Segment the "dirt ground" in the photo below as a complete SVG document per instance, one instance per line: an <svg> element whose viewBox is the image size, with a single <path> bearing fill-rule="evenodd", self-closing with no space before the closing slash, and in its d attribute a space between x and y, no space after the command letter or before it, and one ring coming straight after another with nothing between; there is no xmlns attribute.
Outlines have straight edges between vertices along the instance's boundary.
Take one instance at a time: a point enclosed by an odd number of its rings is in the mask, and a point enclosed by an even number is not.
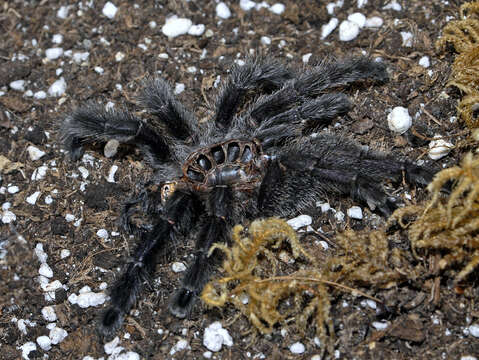
<svg viewBox="0 0 479 360"><path fill-rule="evenodd" d="M21 346L50 332L41 311L45 306L54 305L58 325L69 333L65 339L46 352L38 346L28 354L29 358L73 359L109 357L94 328L100 307L81 308L66 299L87 285L98 293L117 276L136 240L119 230L116 220L121 205L152 172L134 149L123 148L112 158L103 157L102 148L88 150L82 162L73 163L62 149L57 135L60 122L76 106L90 100L135 108L135 99L141 80L148 75L161 75L173 84L184 84L185 89L177 97L203 121L210 116L217 75L224 79L232 63L253 51L264 53L295 66L302 66L304 54L312 54L309 63L331 56L339 58L364 54L382 58L389 65L391 81L383 86L355 86L347 91L355 107L346 117L337 120L330 130L355 139L361 144L423 162L438 169L456 164L464 153L458 150L435 162L427 157L429 138L439 133L455 144L467 135L466 127L454 118L459 92L446 86L453 58L452 51L436 52L434 45L447 21L457 17L461 2L456 0L400 1L401 10L383 9L387 1L369 0L360 10L356 1L347 0L329 16L325 2L282 0L286 10L279 15L266 9L243 11L237 1L226 1L233 15L224 21L216 16L214 1L114 1L119 10L113 20L101 14L105 0L74 2L7 0L0 8L0 154L13 163L14 170L0 174L0 204L11 203L1 210L15 214L17 220L0 226L0 338L2 360L22 358ZM190 318L182 321L170 315L166 308L169 296L178 284L181 274L173 272L171 265L174 261L188 262L193 245L192 241L179 246L175 256L158 265L152 290L145 290L143 297L118 333L125 358L128 350L150 359L199 359L209 357L216 359L310 359L321 352L311 336L304 337L278 327L271 335L254 337L248 322L233 309L209 309L199 303ZM333 304L332 313L337 335L336 352L325 357L367 359L456 359L479 354L479 339L470 335L467 328L479 318L477 281L461 295L444 284L439 299L432 300L431 289L405 285L374 296L393 300L402 311L388 321L393 331L381 333L373 324L378 320L374 309L364 304L364 299L344 292ZM321 41L321 27L334 16L341 22L358 10L368 17L379 16L385 22L377 29L363 28L354 40L339 41L338 28ZM329 238L334 239L334 232L350 227L356 229L379 226L385 221L363 206L364 220L339 220L312 205L308 213ZM183 35L169 39L161 31L165 18L173 14L191 19L194 24L204 24L207 30L201 36ZM218 319L233 337L233 345L211 355L203 344L204 328ZM415 129L423 136L395 135L388 129L386 116L396 106L408 107ZM56 289L53 301L47 301L38 279L40 262L34 250L39 243L43 245L53 276L49 281L59 280L63 286ZM46 91L63 76L67 91L61 96L37 96L37 91ZM56 47L73 51L73 57L65 53L57 59L46 59L45 49ZM347 199L323 199L345 213L354 203ZM410 204L425 198L424 189L403 189L411 194ZM39 160L32 160L27 149L31 145L46 153ZM302 354L292 354L290 345L299 341L306 347ZM412 33L412 46L403 46L401 31ZM172 354L172 348L180 340L187 340L188 347ZM61 5L70 7L66 19L56 15ZM112 165L119 166L112 183L107 180ZM15 90L9 84L17 80L25 80L23 88ZM429 57L430 67L419 66L419 59ZM99 229L106 229L109 235L106 239L97 235ZM55 34L62 34L63 40L59 45L53 42ZM40 193L34 204L27 202L36 191ZM75 61L75 54L89 53L88 57ZM313 233L302 237L306 241L315 242ZM71 255L61 258L66 248ZM125 57L118 61L119 51Z"/></svg>

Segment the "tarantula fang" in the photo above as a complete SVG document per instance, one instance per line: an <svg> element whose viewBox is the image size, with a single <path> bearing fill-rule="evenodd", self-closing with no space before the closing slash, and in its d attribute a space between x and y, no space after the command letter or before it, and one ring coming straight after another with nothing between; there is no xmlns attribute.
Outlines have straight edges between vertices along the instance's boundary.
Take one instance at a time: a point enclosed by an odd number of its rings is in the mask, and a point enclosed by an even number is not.
<svg viewBox="0 0 479 360"><path fill-rule="evenodd" d="M274 60L259 57L250 59L242 66L234 66L219 92L211 121L201 124L173 95L167 82L159 78L147 80L139 101L152 115L148 122L125 110L105 110L99 105L91 103L77 109L63 121L61 130L62 140L74 161L83 155L83 145L90 142L116 140L138 146L155 170L154 176L137 197L126 202L120 219L124 228L135 233L140 238L132 259L111 289L111 304L102 315L99 328L101 335L110 336L120 327L125 316L136 303L143 285L154 272L158 255L167 254L178 239L196 235L193 259L169 305L170 312L181 319L189 314L211 271L218 264L220 256L217 252L207 254L213 242L228 242L230 228L235 224L262 216L291 216L325 196L349 196L388 216L396 207L399 200L386 194L381 184L387 180L398 183L405 179L411 184L426 185L433 177L432 171L386 154L364 149L350 140L324 132L317 133L334 119L347 113L352 106L347 96L339 92L326 92L361 81L385 82L388 78L385 64L362 57L336 61L325 61L303 71L296 71ZM149 225L137 226L130 219L138 212L150 219Z"/></svg>

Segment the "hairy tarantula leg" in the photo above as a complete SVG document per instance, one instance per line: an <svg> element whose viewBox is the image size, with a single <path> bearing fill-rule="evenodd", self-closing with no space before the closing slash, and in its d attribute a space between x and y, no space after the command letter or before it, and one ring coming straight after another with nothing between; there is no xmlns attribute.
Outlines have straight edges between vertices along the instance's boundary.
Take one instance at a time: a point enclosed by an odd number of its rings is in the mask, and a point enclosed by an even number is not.
<svg viewBox="0 0 479 360"><path fill-rule="evenodd" d="M214 122L222 128L228 128L238 108L242 103L248 91L261 87L267 91L272 91L278 89L287 81L293 78L293 73L289 69L279 62L274 60L267 60L260 58L249 58L243 66L234 65L228 78L221 88L216 100Z"/></svg>
<svg viewBox="0 0 479 360"><path fill-rule="evenodd" d="M83 107L76 109L73 114L67 117L61 127L61 138L65 147L70 153L72 160L76 161L83 154L82 143L94 142L99 140L103 141L107 141L111 139L116 139L121 142L130 142L136 144L149 156L160 161L164 161L168 159L170 155L170 150L165 138L153 128L143 122L128 111L111 109L105 110L103 106L91 103Z"/></svg>
<svg viewBox="0 0 479 360"><path fill-rule="evenodd" d="M169 309L172 314L180 318L186 317L190 312L205 284L208 280L210 275L211 269L218 265L219 258L217 250L208 257L208 252L214 242L227 242L230 226L225 219L231 218L232 193L230 188L226 187L218 187L213 189L209 196L210 210L211 214L205 218L197 239L194 260L190 265L183 279L181 288L175 293L169 306Z"/></svg>
<svg viewBox="0 0 479 360"><path fill-rule="evenodd" d="M351 103L346 95L339 93L325 94L316 99L312 99L308 100L300 106L294 108L277 115L262 123L253 135L256 138L260 139L264 148L274 145L292 136L301 136L306 130L310 132L320 129L330 124L331 121L338 116L345 115L351 108Z"/></svg>
<svg viewBox="0 0 479 360"><path fill-rule="evenodd" d="M160 219L151 231L143 234L140 243L134 253L133 260L127 266L124 272L114 285L110 292L111 300L111 304L102 315L99 326L99 330L100 334L106 337L110 337L121 325L125 316L134 305L141 290L143 281L149 278L154 271L158 254L168 250L168 245L174 241L176 230L184 233L190 230L196 219L196 215L200 210L200 201L191 193L179 190L174 192L165 205L166 209L167 219Z"/></svg>
<svg viewBox="0 0 479 360"><path fill-rule="evenodd" d="M184 107L182 103L175 98L167 81L159 78L145 80L144 89L141 94L139 99L141 104L147 108L150 112L158 117L160 121L166 125L171 135L180 140L185 140L189 137L193 136L197 136L198 130L198 123L194 115Z"/></svg>
<svg viewBox="0 0 479 360"><path fill-rule="evenodd" d="M301 96L314 97L320 95L323 91L327 89L345 86L358 81L372 80L379 82L384 82L388 80L386 65L382 62L373 61L366 57L357 57L338 62L328 61L320 63L310 71L300 75L294 82L294 88Z"/></svg>

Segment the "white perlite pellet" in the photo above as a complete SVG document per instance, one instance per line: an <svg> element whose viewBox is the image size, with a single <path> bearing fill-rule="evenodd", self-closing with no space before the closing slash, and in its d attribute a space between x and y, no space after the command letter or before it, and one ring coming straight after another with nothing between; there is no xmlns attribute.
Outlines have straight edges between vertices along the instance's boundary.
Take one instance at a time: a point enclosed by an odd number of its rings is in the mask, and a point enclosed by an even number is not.
<svg viewBox="0 0 479 360"><path fill-rule="evenodd" d="M46 92L41 90L42 91L35 92L33 96L35 100L41 100L45 99L47 95Z"/></svg>
<svg viewBox="0 0 479 360"><path fill-rule="evenodd" d="M383 330L385 329L390 325L386 322L382 322L376 321L372 323L372 326L377 330Z"/></svg>
<svg viewBox="0 0 479 360"><path fill-rule="evenodd" d="M287 224L291 226L294 230L296 230L302 227L313 224L312 223L312 219L311 216L307 215L298 215L300 216L291 219L287 221Z"/></svg>
<svg viewBox="0 0 479 360"><path fill-rule="evenodd" d="M15 194L15 193L19 192L19 187L17 186L8 186L7 191L7 192L11 194Z"/></svg>
<svg viewBox="0 0 479 360"><path fill-rule="evenodd" d="M240 0L240 8L245 11L249 11L254 8L255 8L256 4L257 3L251 0Z"/></svg>
<svg viewBox="0 0 479 360"><path fill-rule="evenodd" d="M44 319L49 322L53 322L57 320L57 316L56 314L53 306L46 306L42 308L41 312Z"/></svg>
<svg viewBox="0 0 479 360"><path fill-rule="evenodd" d="M35 343L30 341L31 342L28 342L19 347L19 348L22 352L22 356L23 358L28 360L29 358L29 353L36 350L37 348Z"/></svg>
<svg viewBox="0 0 479 360"><path fill-rule="evenodd" d="M40 348L45 351L49 351L52 348L51 343L51 339L47 336L44 335L42 336L37 337L36 341Z"/></svg>
<svg viewBox="0 0 479 360"><path fill-rule="evenodd" d="M189 35L196 36L200 36L204 33L205 29L205 25L203 24L196 24L198 25L193 25L189 28L188 33Z"/></svg>
<svg viewBox="0 0 479 360"><path fill-rule="evenodd" d="M375 16L374 17L368 18L366 19L365 26L367 28L378 28L382 26L383 24L383 20L381 17Z"/></svg>
<svg viewBox="0 0 479 360"><path fill-rule="evenodd" d="M408 109L403 107L399 106L394 108L388 115L387 118L389 129L394 132L401 134L405 132L411 127L412 123L412 119L408 112Z"/></svg>
<svg viewBox="0 0 479 360"><path fill-rule="evenodd" d="M48 94L53 97L57 97L61 96L65 93L67 85L65 80L62 76L60 79L55 81L49 88L48 90Z"/></svg>
<svg viewBox="0 0 479 360"><path fill-rule="evenodd" d="M365 25L366 21L366 17L362 13L356 12L357 13L350 14L347 19L352 22L358 25L360 27L358 28L363 28Z"/></svg>
<svg viewBox="0 0 479 360"><path fill-rule="evenodd" d="M96 233L97 236L103 239L107 239L109 235L107 230L105 229L99 229Z"/></svg>
<svg viewBox="0 0 479 360"><path fill-rule="evenodd" d="M362 209L358 206L353 206L347 210L347 213L350 218L361 220L363 218Z"/></svg>
<svg viewBox="0 0 479 360"><path fill-rule="evenodd" d="M52 38L52 42L56 44L61 44L63 41L63 35L59 34L54 34Z"/></svg>
<svg viewBox="0 0 479 360"><path fill-rule="evenodd" d="M8 211L4 211L2 215L1 220L4 224L8 224L13 222L16 221L16 216L12 211L6 210Z"/></svg>
<svg viewBox="0 0 479 360"><path fill-rule="evenodd" d="M294 354L300 354L304 353L305 349L305 347L301 342L297 342L289 346L290 351Z"/></svg>
<svg viewBox="0 0 479 360"><path fill-rule="evenodd" d="M175 85L174 94L177 95L182 93L185 89L185 85L182 83L176 83Z"/></svg>
<svg viewBox="0 0 479 360"><path fill-rule="evenodd" d="M418 63L419 63L419 65L425 68L428 68L430 65L430 61L428 56L425 56L421 57Z"/></svg>
<svg viewBox="0 0 479 360"><path fill-rule="evenodd" d="M185 18L179 18L175 15L167 19L165 23L162 28L162 33L168 37L173 38L185 34L187 34L192 25L192 20Z"/></svg>
<svg viewBox="0 0 479 360"><path fill-rule="evenodd" d="M171 349L169 353L170 355L171 356L175 354L177 352L182 351L188 348L189 346L188 341L184 339L180 339Z"/></svg>
<svg viewBox="0 0 479 360"><path fill-rule="evenodd" d="M474 324L470 325L468 329L469 329L469 334L475 337L479 337L479 324Z"/></svg>
<svg viewBox="0 0 479 360"><path fill-rule="evenodd" d="M66 249L62 249L60 254L60 258L63 259L64 259L70 256L71 253L70 250Z"/></svg>
<svg viewBox="0 0 479 360"><path fill-rule="evenodd" d="M58 9L57 13L57 17L61 19L66 19L68 15L69 10L69 6L62 6Z"/></svg>
<svg viewBox="0 0 479 360"><path fill-rule="evenodd" d="M68 335L67 331L66 331L63 329L58 327L54 327L54 328L50 330L49 337L51 341L51 343L55 345L58 344L64 340Z"/></svg>
<svg viewBox="0 0 479 360"><path fill-rule="evenodd" d="M216 15L221 18L224 19L229 19L227 18L231 17L231 12L227 5L223 2L221 2L217 4L216 9Z"/></svg>
<svg viewBox="0 0 479 360"><path fill-rule="evenodd" d="M41 192L39 191L37 191L35 192L26 198L26 202L32 205L36 205L35 204L38 199L38 198L41 194Z"/></svg>
<svg viewBox="0 0 479 360"><path fill-rule="evenodd" d="M118 9L113 3L109 2L107 2L104 6L102 10L103 15L109 18L109 19L113 19L115 16L118 10Z"/></svg>
<svg viewBox="0 0 479 360"><path fill-rule="evenodd" d="M310 58L312 55L312 53L308 53L304 55L303 54L302 59L303 63L308 63Z"/></svg>
<svg viewBox="0 0 479 360"><path fill-rule="evenodd" d="M402 46L407 47L412 47L413 41L413 34L410 32L400 32L400 34L402 38Z"/></svg>
<svg viewBox="0 0 479 360"><path fill-rule="evenodd" d="M54 47L56 48L49 48L45 50L45 54L48 59L51 60L55 60L59 58L63 55L64 51L63 48L59 47Z"/></svg>
<svg viewBox="0 0 479 360"><path fill-rule="evenodd" d="M340 21L336 18L331 18L329 22L321 27L321 39L324 40L327 36L331 34L337 26L339 22Z"/></svg>
<svg viewBox="0 0 479 360"><path fill-rule="evenodd" d="M48 255L44 252L43 245L42 243L37 243L35 248L34 251L40 263L44 263L47 261L48 257Z"/></svg>
<svg viewBox="0 0 479 360"><path fill-rule="evenodd" d="M273 5L269 8L269 11L273 12L274 14L281 15L285 10L285 5L281 3L277 3Z"/></svg>
<svg viewBox="0 0 479 360"><path fill-rule="evenodd" d="M172 271L176 273L182 272L186 270L186 267L184 263L180 262L174 262L172 265Z"/></svg>
<svg viewBox="0 0 479 360"><path fill-rule="evenodd" d="M120 145L119 141L115 139L110 139L106 144L104 148L104 155L108 158L115 156L118 150L119 145Z"/></svg>
<svg viewBox="0 0 479 360"><path fill-rule="evenodd" d="M107 180L107 182L114 183L115 181L114 177L117 170L118 170L118 166L116 165L114 165L110 168Z"/></svg>
<svg viewBox="0 0 479 360"><path fill-rule="evenodd" d="M351 21L347 20L345 20L340 24L339 29L339 40L342 41L350 41L354 39L358 36L360 28L357 24Z"/></svg>
<svg viewBox="0 0 479 360"><path fill-rule="evenodd" d="M25 89L25 81L23 80L16 80L9 83L10 88L17 91L24 91Z"/></svg>
<svg viewBox="0 0 479 360"><path fill-rule="evenodd" d="M429 148L428 156L433 160L437 160L442 158L446 156L451 150L454 146L453 144L443 139L441 135L435 135L434 140L429 143Z"/></svg>
<svg viewBox="0 0 479 360"><path fill-rule="evenodd" d="M44 263L42 263L39 269L39 274L48 278L54 277L53 276L53 271L50 267L45 261Z"/></svg>
<svg viewBox="0 0 479 360"><path fill-rule="evenodd" d="M41 150L34 146L31 145L27 147L27 151L31 160L34 161L38 160L45 155L45 152Z"/></svg>
<svg viewBox="0 0 479 360"><path fill-rule="evenodd" d="M227 330L223 328L220 322L216 321L209 325L205 330L203 340L203 344L207 349L211 351L216 352L220 351L223 345L231 347L233 345L233 341Z"/></svg>

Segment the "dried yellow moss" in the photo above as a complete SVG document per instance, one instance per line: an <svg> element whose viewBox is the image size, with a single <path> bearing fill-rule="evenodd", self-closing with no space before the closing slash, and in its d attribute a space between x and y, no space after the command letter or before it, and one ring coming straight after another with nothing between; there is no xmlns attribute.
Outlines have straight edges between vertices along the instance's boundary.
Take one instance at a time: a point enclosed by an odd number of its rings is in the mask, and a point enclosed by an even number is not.
<svg viewBox="0 0 479 360"><path fill-rule="evenodd" d="M301 246L293 229L283 220L273 218L253 222L248 230L238 225L234 227L232 234L233 244L231 248L221 244L214 245L210 251L220 249L227 255L223 267L226 276L212 281L205 286L202 295L203 301L207 304L220 307L230 303L240 310L261 333L270 333L276 324L294 324L298 332L305 333L309 323L313 323L317 335L330 354L333 350L334 338L334 330L330 312L330 298L339 290L373 298L351 286L366 286L370 289L387 288L415 275L413 269L404 272L404 266L409 266L398 249L389 250L387 238L384 232L360 233L349 231L339 235L336 240L339 247L337 254L327 258L321 265L317 264ZM292 255L295 259L302 257L310 263L307 268L287 274L279 273L278 253L286 241L290 244Z"/></svg>
<svg viewBox="0 0 479 360"><path fill-rule="evenodd" d="M417 252L421 251L425 253L438 252L443 255L439 264L441 269L447 269L457 265L464 267L455 275L455 282L461 281L479 265L479 157L469 153L461 162L461 166L457 166L443 170L436 175L433 181L428 186L428 190L432 193L432 197L425 207L420 206L408 207L396 211L392 217L403 223L403 218L407 215L420 215L418 219L409 226L409 236L413 250ZM440 192L444 185L450 181L454 182L453 190L446 200L441 200Z"/></svg>
<svg viewBox="0 0 479 360"><path fill-rule="evenodd" d="M453 64L451 76L448 85L455 86L467 95L459 103L458 109L460 117L465 121L469 128L474 128L479 127L479 120L473 113L478 104L479 92L479 1L462 4L460 10L461 20L453 21L447 24L443 30L443 35L436 44L438 48L444 48L447 43L451 43L459 54L456 58Z"/></svg>

